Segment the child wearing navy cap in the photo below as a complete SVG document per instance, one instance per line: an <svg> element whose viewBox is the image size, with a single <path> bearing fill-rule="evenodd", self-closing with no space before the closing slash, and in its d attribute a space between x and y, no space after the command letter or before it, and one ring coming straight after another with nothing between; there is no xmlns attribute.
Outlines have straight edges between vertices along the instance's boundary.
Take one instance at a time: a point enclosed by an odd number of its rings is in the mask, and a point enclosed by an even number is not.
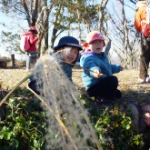
<svg viewBox="0 0 150 150"><path fill-rule="evenodd" d="M75 38L71 36L65 36L63 37L59 40L58 45L53 48L53 49L56 53L56 55L58 55L62 61L60 61L62 68L69 79L71 82L72 80L72 70L73 64L75 64L77 60L79 53L80 50L82 50L82 48L79 43L79 41Z"/></svg>
<svg viewBox="0 0 150 150"><path fill-rule="evenodd" d="M56 56L59 60L57 61L60 61L60 66L61 64L62 69L70 81L72 82L72 70L73 66L77 60L79 53L80 50L82 50L82 48L79 43L79 41L75 38L71 36L65 36L61 38L58 43L57 46L53 47L53 48L55 55L53 56ZM37 92L36 84L36 80L35 80L31 78L31 80L28 86L37 93L39 94L38 90Z"/></svg>

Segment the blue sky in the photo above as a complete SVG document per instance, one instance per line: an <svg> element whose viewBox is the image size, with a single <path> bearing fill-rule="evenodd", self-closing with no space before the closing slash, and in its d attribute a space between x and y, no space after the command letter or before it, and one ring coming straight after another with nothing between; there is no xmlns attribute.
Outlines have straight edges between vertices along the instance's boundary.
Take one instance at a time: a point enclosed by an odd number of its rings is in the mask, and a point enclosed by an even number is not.
<svg viewBox="0 0 150 150"><path fill-rule="evenodd" d="M0 13L1 19L0 23L4 23L9 24L9 22L10 18L5 15L1 12ZM4 47L0 47L0 55L3 56L7 56L10 54L7 52L5 52ZM0 24L0 34L2 31L6 31L6 28L4 27Z"/></svg>
<svg viewBox="0 0 150 150"><path fill-rule="evenodd" d="M0 36L2 31L7 31L16 32L19 28L19 30L21 29L20 26L24 26L25 29L27 25L27 22L26 21L22 21L22 19L20 22L15 18L10 17L5 15L4 13L0 12L1 19L0 21ZM8 52L4 49L6 49L5 46L6 45L0 47L0 56L5 56L10 57L10 52ZM23 55L20 56L20 55L15 54L15 57L18 59L23 59L23 61L26 57ZM9 29L6 27L4 27L1 23L5 23L8 27L11 25L11 29ZM20 31L20 35L22 32L23 31Z"/></svg>

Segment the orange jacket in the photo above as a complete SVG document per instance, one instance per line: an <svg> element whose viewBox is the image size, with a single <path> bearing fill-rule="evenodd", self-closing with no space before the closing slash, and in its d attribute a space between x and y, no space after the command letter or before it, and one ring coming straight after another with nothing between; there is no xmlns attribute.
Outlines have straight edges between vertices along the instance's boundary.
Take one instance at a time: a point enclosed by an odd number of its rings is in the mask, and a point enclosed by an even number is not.
<svg viewBox="0 0 150 150"><path fill-rule="evenodd" d="M141 33L144 28L145 28L146 22L146 7L142 7L138 9L135 15L135 19L134 24L136 30Z"/></svg>

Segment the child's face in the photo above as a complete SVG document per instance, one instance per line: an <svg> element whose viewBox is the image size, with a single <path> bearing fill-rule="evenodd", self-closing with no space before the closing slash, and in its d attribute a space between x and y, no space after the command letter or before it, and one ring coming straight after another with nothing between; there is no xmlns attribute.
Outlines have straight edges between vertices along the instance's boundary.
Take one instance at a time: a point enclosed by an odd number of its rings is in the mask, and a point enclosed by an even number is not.
<svg viewBox="0 0 150 150"><path fill-rule="evenodd" d="M69 63L73 63L76 59L79 52L78 48L74 47L65 47L62 52L62 58L65 62Z"/></svg>
<svg viewBox="0 0 150 150"><path fill-rule="evenodd" d="M94 53L99 54L102 52L104 45L104 41L100 40L97 40L93 41L93 42L89 44L89 49L94 52Z"/></svg>

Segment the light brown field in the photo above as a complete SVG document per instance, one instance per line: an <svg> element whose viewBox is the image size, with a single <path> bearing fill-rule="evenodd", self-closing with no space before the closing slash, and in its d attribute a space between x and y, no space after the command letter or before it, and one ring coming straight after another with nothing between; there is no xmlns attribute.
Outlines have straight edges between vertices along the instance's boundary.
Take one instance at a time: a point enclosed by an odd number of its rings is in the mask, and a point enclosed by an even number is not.
<svg viewBox="0 0 150 150"><path fill-rule="evenodd" d="M145 94L149 94L149 95L146 95L146 99L149 100L150 100L150 88L150 84L140 84L138 83L138 79L139 71L137 70L125 70L115 75L118 77L119 83L119 89L130 99L137 99L143 97L144 97L145 100ZM1 84L0 90L10 90L21 80L30 73L24 69L0 69L0 86ZM74 69L73 72L73 81L78 90L84 89L81 77L82 70L78 69ZM29 81L27 81L20 86L22 87L26 87L26 86ZM130 93L126 95L129 91Z"/></svg>

